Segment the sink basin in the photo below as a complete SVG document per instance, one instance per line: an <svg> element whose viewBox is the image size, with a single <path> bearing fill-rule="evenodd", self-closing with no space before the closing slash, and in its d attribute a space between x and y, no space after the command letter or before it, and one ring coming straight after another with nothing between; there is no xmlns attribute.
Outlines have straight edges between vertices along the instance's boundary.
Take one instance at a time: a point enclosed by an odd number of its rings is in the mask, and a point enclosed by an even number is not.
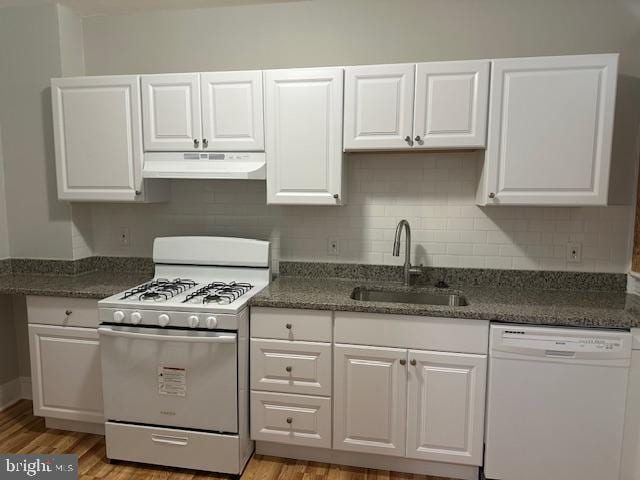
<svg viewBox="0 0 640 480"><path fill-rule="evenodd" d="M361 301L378 302L406 303L432 305L465 306L469 304L463 296L456 294L437 293L431 292L379 290L358 287L353 290L351 297L352 299Z"/></svg>

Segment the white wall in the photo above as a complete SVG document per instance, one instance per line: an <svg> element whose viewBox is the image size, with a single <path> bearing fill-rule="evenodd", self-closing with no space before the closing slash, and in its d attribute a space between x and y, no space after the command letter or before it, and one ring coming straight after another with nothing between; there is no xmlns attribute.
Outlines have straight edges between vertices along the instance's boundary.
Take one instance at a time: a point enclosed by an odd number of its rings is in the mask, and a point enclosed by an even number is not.
<svg viewBox="0 0 640 480"><path fill-rule="evenodd" d="M135 73L357 64L579 53L622 52L621 72L640 77L640 60L638 56L640 12L638 0L312 0L295 2L181 11L169 11L123 16L97 16L84 19L85 49L87 71L92 74Z"/></svg>
<svg viewBox="0 0 640 480"><path fill-rule="evenodd" d="M273 259L358 262L381 264L400 263L403 259L390 256L396 223L403 217L411 222L414 246L413 262L439 266L602 271L625 272L629 256L630 207L584 208L543 208L477 207L474 202L477 177L478 153L453 153L449 154L351 154L346 157L348 181L347 189L348 205L344 207L286 207L265 205L265 183L258 181L176 181L172 183L172 201L164 205L93 205L95 253L101 255L131 255L150 256L153 237L162 235L199 234L252 237L271 240L274 246ZM566 244L570 241L582 242L584 260L581 264L566 263ZM121 247L117 236L122 226L130 228L131 243L130 247ZM327 255L328 238L338 238L340 245L340 256Z"/></svg>
<svg viewBox="0 0 640 480"><path fill-rule="evenodd" d="M8 227L6 203L4 164L2 152L2 130L0 127L0 259L10 258L10 249L8 231Z"/></svg>
<svg viewBox="0 0 640 480"><path fill-rule="evenodd" d="M248 236L273 240L275 259L356 261L371 263L398 263L390 254L396 221L406 216L412 223L416 245L414 262L441 266L557 269L625 272L629 261L632 211L629 207L589 208L477 208L472 200L476 182L476 154L387 154L348 155L348 206L343 208L266 207L264 182L174 182L171 204L156 206L93 205L93 252L100 255L150 255L153 236L196 233ZM292 3L84 18L85 63L89 74L114 74L377 63L608 52L621 52L620 70L632 90L640 90L640 10L636 0L458 0L317 0ZM636 180L626 167L613 173L626 183L615 190L628 200ZM584 259L581 264L566 263L566 242L582 242ZM615 165L637 164L636 152L626 144L615 147L623 158ZM121 226L130 227L132 238L130 247L120 247L117 235ZM340 256L327 256L329 237L340 239ZM638 113L627 114L630 131L638 130Z"/></svg>
<svg viewBox="0 0 640 480"><path fill-rule="evenodd" d="M69 203L57 201L53 140L51 121L50 78L60 76L61 68L57 10L55 4L35 7L12 7L2 9L0 16L0 111L3 140L2 144L5 170L5 183L11 256L59 259L72 258L72 247Z"/></svg>

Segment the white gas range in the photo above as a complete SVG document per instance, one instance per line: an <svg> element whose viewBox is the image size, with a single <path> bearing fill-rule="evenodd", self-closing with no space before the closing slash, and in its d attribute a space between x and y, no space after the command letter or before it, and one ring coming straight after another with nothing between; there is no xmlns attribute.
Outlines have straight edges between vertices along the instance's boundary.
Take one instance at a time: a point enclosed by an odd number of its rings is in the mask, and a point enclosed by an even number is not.
<svg viewBox="0 0 640 480"><path fill-rule="evenodd" d="M154 246L155 277L150 281L99 302L101 352L107 452L108 458L235 474L241 473L253 450L249 435L248 412L248 318L247 301L270 283L269 243L255 240L215 237L169 237L155 239Z"/></svg>

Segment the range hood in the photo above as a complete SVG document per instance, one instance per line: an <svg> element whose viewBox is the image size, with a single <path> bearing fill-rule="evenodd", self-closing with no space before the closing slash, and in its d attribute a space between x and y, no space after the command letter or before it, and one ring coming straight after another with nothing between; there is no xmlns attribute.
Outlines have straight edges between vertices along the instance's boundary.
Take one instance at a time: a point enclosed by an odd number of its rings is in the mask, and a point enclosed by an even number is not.
<svg viewBox="0 0 640 480"><path fill-rule="evenodd" d="M266 179L266 165L265 152L144 152L143 178L188 179L249 179L262 180Z"/></svg>

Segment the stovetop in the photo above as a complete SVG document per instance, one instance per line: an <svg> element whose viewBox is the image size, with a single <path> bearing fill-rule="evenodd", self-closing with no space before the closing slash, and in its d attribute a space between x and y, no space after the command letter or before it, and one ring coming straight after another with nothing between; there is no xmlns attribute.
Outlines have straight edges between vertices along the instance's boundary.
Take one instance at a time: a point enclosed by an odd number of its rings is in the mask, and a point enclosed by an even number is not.
<svg viewBox="0 0 640 480"><path fill-rule="evenodd" d="M243 307L249 298L260 291L264 286L251 283L231 280L214 280L210 278L184 278L180 277L170 278L159 277L121 293L100 301L100 307L121 308L125 309L165 311L205 311L215 313L233 313Z"/></svg>

